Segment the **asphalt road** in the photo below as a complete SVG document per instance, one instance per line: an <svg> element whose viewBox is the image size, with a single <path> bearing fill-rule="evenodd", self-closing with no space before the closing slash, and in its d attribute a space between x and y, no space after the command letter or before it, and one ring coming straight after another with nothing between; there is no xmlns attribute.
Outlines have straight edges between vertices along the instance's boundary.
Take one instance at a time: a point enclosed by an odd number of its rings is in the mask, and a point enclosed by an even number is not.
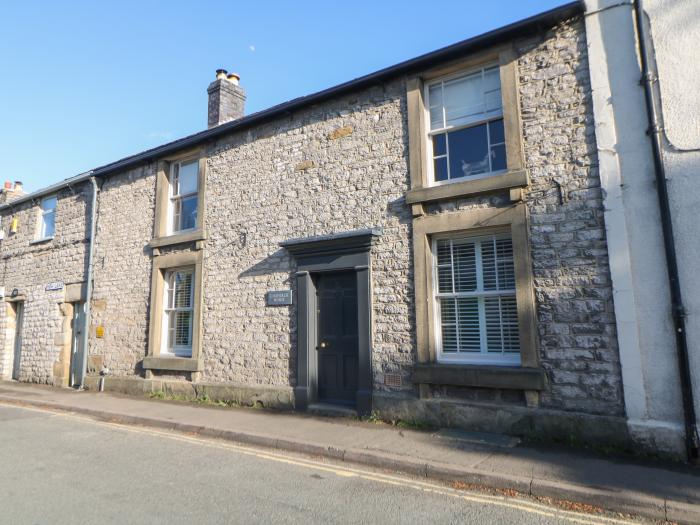
<svg viewBox="0 0 700 525"><path fill-rule="evenodd" d="M306 457L158 430L109 424L78 416L0 405L0 523L22 524L143 523L155 524L254 523L470 523L481 524L629 523L612 517L574 513L527 499L455 490L446 486L384 472Z"/></svg>

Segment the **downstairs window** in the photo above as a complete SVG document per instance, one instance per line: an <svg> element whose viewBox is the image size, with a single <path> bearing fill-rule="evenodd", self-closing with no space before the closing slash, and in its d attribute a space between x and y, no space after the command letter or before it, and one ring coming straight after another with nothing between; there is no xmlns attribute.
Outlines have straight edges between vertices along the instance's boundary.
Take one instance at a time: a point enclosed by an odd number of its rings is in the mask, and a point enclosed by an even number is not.
<svg viewBox="0 0 700 525"><path fill-rule="evenodd" d="M509 232L485 235L439 238L433 240L434 268L434 296L437 327L436 334L437 340L438 362L504 365L517 365L521 364L512 239Z"/></svg>
<svg viewBox="0 0 700 525"><path fill-rule="evenodd" d="M168 271L165 275L164 326L163 348L160 354L169 354L184 357L192 357L194 304L194 268L182 268Z"/></svg>

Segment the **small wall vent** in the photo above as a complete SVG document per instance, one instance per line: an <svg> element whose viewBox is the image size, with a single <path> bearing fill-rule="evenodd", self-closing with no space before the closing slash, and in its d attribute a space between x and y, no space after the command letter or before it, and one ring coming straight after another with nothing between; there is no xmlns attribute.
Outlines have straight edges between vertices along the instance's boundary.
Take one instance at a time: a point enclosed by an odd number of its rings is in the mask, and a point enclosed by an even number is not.
<svg viewBox="0 0 700 525"><path fill-rule="evenodd" d="M402 378L401 374L397 373L384 373L384 385L392 387L402 387Z"/></svg>

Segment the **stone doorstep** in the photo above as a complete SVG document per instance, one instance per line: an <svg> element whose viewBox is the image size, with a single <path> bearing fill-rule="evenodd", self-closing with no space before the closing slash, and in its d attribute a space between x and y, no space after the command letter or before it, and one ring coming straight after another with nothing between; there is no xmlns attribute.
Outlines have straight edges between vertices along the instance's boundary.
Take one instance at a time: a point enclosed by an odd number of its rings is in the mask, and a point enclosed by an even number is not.
<svg viewBox="0 0 700 525"><path fill-rule="evenodd" d="M312 403L308 405L306 412L315 415L323 417L334 417L357 418L358 416L357 411L353 408L342 406L325 403Z"/></svg>
<svg viewBox="0 0 700 525"><path fill-rule="evenodd" d="M384 453L349 448L344 449L317 443L298 441L242 431L225 431L211 427L195 427L173 421L70 406L64 404L33 399L19 399L10 395L0 395L0 402L21 406L32 406L67 412L84 414L99 420L126 425L137 425L188 433L245 444L311 455L383 469L398 471L411 475L444 482L459 482L489 489L512 490L527 496L550 498L558 501L577 502L592 505L608 511L628 513L657 520L676 520L681 523L700 523L700 505L648 496L630 491L615 491L602 488L522 476L514 476L504 472L488 471L465 467L461 468L433 461L427 461Z"/></svg>

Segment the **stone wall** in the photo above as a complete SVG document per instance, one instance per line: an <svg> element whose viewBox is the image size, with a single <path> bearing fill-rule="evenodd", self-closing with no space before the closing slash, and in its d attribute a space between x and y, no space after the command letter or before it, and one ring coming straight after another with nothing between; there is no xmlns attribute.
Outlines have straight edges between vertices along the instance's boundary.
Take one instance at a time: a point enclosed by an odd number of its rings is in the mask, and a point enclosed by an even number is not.
<svg viewBox="0 0 700 525"><path fill-rule="evenodd" d="M90 187L84 184L59 192L56 214L56 233L52 240L34 243L39 222L40 210L38 203L25 202L2 212L1 224L6 236L1 242L2 285L8 295L15 288L24 299L23 346L19 380L43 383L54 383L54 366L58 361L65 346L65 315L67 310L63 308L65 289L46 292L46 285L53 282L61 282L67 284L84 282L86 267L87 226L90 215ZM13 330L2 330L0 336L3 340L0 344L6 359L0 359L0 366L8 366L13 360L6 355L12 351L13 343L5 339L14 335ZM17 234L8 234L13 217L18 219L19 225ZM0 310L1 323L6 324L7 309L3 306ZM0 369L0 375L6 377L12 372Z"/></svg>
<svg viewBox="0 0 700 525"><path fill-rule="evenodd" d="M293 385L296 365L294 351L296 307L265 308L265 291L293 286L293 263L278 243L285 240L373 227L383 227L383 234L372 256L374 323L373 358L378 388L385 371L403 370L406 376L413 361L412 321L413 311L410 271L410 215L402 197L408 189L405 89L402 80L314 107L218 143L208 152L207 209L207 239L204 269L205 312L204 317L204 379L258 384Z"/></svg>
<svg viewBox="0 0 700 525"><path fill-rule="evenodd" d="M96 240L90 354L103 356L103 364L115 375L140 374L140 362L146 354L148 330L151 272L151 249L146 246L153 236L155 197L155 165L149 165L105 179L100 186ZM95 337L95 326L104 327L104 338Z"/></svg>
<svg viewBox="0 0 700 525"><path fill-rule="evenodd" d="M11 380L14 360L14 356L15 316L11 306L3 303L0 307L3 310L0 316L0 379Z"/></svg>
<svg viewBox="0 0 700 525"><path fill-rule="evenodd" d="M287 387L295 385L296 307L265 307L266 291L293 287L294 262L278 244L286 240L367 228L383 228L383 234L372 253L373 348L374 390L409 396L416 393L409 377L416 358L411 250L411 214L403 198L409 187L406 88L403 78L298 111L246 131L237 132L206 146L207 170L203 286L203 381ZM525 156L532 183L525 195L529 210L541 357L551 385L541 399L543 407L615 416L624 414L590 100L583 22L576 20L561 25L540 38L517 43L519 88ZM90 354L101 356L114 376L138 376L147 347L152 256L147 244L153 236L155 197L155 163L103 179L99 200ZM4 243L5 287L16 285L27 293L28 344L36 358L28 359L23 377L37 381L49 381L53 338L60 325L57 298L43 293L45 281L82 279L86 212L82 197L66 197L60 201L56 240L51 245L31 247L21 238ZM502 206L507 196L496 195L429 206L428 213L449 213L475 206ZM522 403L519 392L488 392L488 401ZM401 375L401 386L385 386L385 374ZM483 400L484 392L460 392L474 400ZM64 231L80 230L70 245ZM94 326L104 326L104 338L95 338ZM172 374L173 378L186 379L186 374Z"/></svg>
<svg viewBox="0 0 700 525"><path fill-rule="evenodd" d="M244 90L236 83L228 79L218 79L211 83L207 90L209 96L208 101L208 127L213 127L238 118L243 117L246 96Z"/></svg>
<svg viewBox="0 0 700 525"><path fill-rule="evenodd" d="M613 303L593 120L584 22L580 19L557 27L541 42L520 47L519 71L520 95L526 165L532 179L526 198L530 214L532 254L537 302L542 362L548 373L553 388L543 396L543 405L598 414L623 415L624 409Z"/></svg>
<svg viewBox="0 0 700 525"><path fill-rule="evenodd" d="M525 165L531 181L525 195L529 216L531 253L536 297L541 363L547 372L549 388L542 393L540 401L542 407L601 415L624 416L624 407L602 202L598 170L584 27L580 19L559 25L541 39L517 42L519 92ZM430 393L437 399L457 398L466 400L521 405L525 403L522 391L435 386ZM506 192L489 196L447 201L426 206L426 213L456 213L483 207L499 208L511 205L509 196Z"/></svg>

